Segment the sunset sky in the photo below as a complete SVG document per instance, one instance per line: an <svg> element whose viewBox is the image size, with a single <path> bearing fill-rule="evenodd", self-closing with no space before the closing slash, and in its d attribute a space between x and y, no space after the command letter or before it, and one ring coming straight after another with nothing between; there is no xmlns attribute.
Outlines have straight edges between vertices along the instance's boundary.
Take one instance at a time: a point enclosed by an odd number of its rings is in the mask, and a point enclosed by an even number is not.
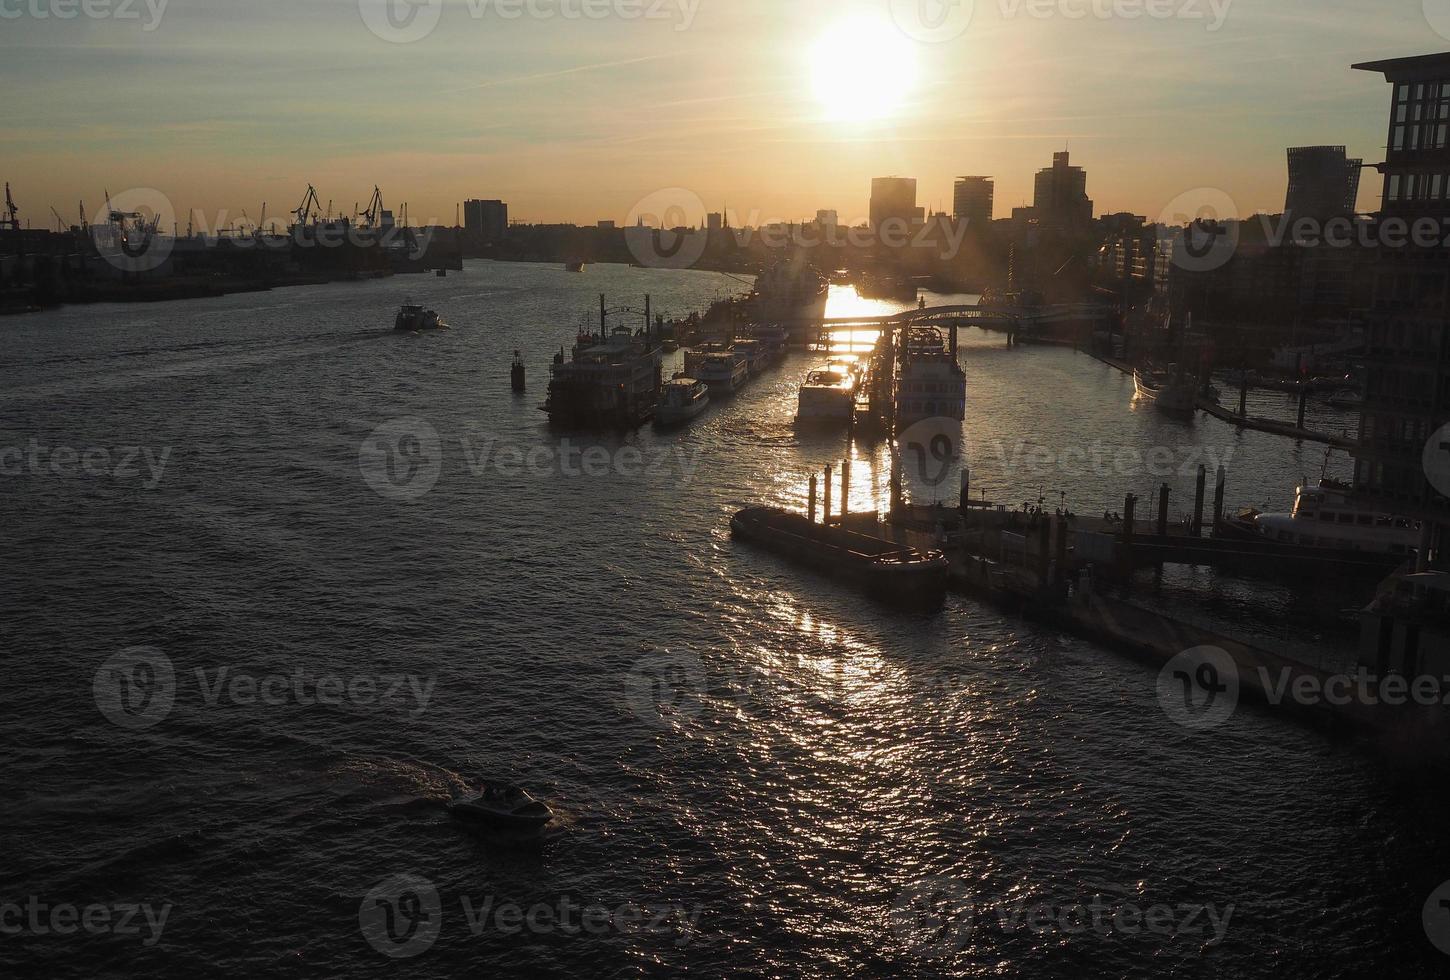
<svg viewBox="0 0 1450 980"><path fill-rule="evenodd" d="M308 182L348 212L379 183L390 207L408 200L412 219L453 222L455 202L467 197L503 198L517 221L624 221L637 201L663 188L686 187L713 210L728 206L737 219L798 219L832 207L847 221L865 217L871 176L917 176L923 206L950 210L954 176L986 173L997 180L997 217L1030 200L1032 174L1065 146L1087 170L1097 213L1124 210L1155 216L1180 193L1206 185L1226 190L1242 213L1283 207L1286 146L1338 142L1372 163L1381 157L1390 91L1379 77L1349 70L1352 62L1449 50L1450 0L1233 0L1218 31L1209 0L1150 0L1193 17L1098 17L1114 0L1068 0L1029 12L1032 0L977 0L965 30L945 41L919 41L907 21L917 1L805 0L659 0L661 18L568 19L583 0L529 0L545 17L504 18L493 0L446 0L432 34L408 44L375 37L362 16L371 0L171 0L151 31L155 1L135 0L136 19L36 18L68 0L0 0L0 76L6 92L0 170L32 225L52 225L51 206L73 221L79 198L96 211L104 189L159 188L179 209L279 214L296 207ZM1379 183L1367 172L1359 204L1376 207Z"/></svg>

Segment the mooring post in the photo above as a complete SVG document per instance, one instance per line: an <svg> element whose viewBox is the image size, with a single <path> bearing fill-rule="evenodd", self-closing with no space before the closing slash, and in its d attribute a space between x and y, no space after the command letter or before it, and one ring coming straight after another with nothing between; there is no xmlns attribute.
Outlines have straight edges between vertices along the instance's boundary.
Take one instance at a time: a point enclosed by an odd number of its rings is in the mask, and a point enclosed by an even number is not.
<svg viewBox="0 0 1450 980"><path fill-rule="evenodd" d="M961 479L961 489L959 499L959 508L963 511L969 510L970 506L970 471L968 467L964 466L962 470Z"/></svg>
<svg viewBox="0 0 1450 980"><path fill-rule="evenodd" d="M1226 486L1226 470L1221 464L1217 471L1213 516L1215 530L1223 517Z"/></svg>
<svg viewBox="0 0 1450 980"><path fill-rule="evenodd" d="M1165 482L1160 489L1159 509L1157 533L1160 538L1166 538L1168 533L1168 514L1171 489Z"/></svg>
<svg viewBox="0 0 1450 980"><path fill-rule="evenodd" d="M1056 583L1059 587L1065 582L1068 553L1068 540L1069 528L1065 516L1061 516L1056 519L1057 530L1056 545Z"/></svg>
<svg viewBox="0 0 1450 980"><path fill-rule="evenodd" d="M823 506L823 525L829 525L831 521L832 505L832 491L833 485L832 466L826 465L824 473Z"/></svg>
<svg viewBox="0 0 1450 980"><path fill-rule="evenodd" d="M1240 418L1246 418L1246 404L1248 388L1248 372L1245 367L1241 376L1239 407L1239 414Z"/></svg>
<svg viewBox="0 0 1450 980"><path fill-rule="evenodd" d="M1206 492L1207 471L1206 466L1201 464L1198 469L1196 484L1196 488L1192 534L1196 537L1203 537L1203 516Z"/></svg>
<svg viewBox="0 0 1450 980"><path fill-rule="evenodd" d="M1308 387L1307 383L1301 378L1299 385L1298 428L1302 431L1305 427Z"/></svg>
<svg viewBox="0 0 1450 980"><path fill-rule="evenodd" d="M841 496L839 510L841 521L844 526L849 510L849 502L850 480L851 460L849 455L842 461L841 474Z"/></svg>
<svg viewBox="0 0 1450 980"><path fill-rule="evenodd" d="M1051 555L1051 519L1044 515L1040 519L1038 530L1039 585L1044 591L1048 587L1050 579Z"/></svg>
<svg viewBox="0 0 1450 980"><path fill-rule="evenodd" d="M1137 498L1131 494L1125 496L1123 516L1123 556L1125 564L1128 569L1133 568L1132 554L1135 526L1135 513Z"/></svg>
<svg viewBox="0 0 1450 980"><path fill-rule="evenodd" d="M809 491L808 515L810 523L814 524L816 519L818 484L818 477L813 473L810 478Z"/></svg>
<svg viewBox="0 0 1450 980"><path fill-rule="evenodd" d="M607 338L607 322L606 301L605 294L600 293L600 316L601 338Z"/></svg>

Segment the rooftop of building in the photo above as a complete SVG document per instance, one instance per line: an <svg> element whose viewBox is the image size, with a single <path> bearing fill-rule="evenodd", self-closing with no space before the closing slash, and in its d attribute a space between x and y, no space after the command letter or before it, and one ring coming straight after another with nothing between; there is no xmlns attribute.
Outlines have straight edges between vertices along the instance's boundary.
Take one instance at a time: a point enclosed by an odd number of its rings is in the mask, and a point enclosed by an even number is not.
<svg viewBox="0 0 1450 980"><path fill-rule="evenodd" d="M1431 79L1450 78L1450 52L1365 62L1352 65L1351 69L1383 73L1389 82L1426 80Z"/></svg>

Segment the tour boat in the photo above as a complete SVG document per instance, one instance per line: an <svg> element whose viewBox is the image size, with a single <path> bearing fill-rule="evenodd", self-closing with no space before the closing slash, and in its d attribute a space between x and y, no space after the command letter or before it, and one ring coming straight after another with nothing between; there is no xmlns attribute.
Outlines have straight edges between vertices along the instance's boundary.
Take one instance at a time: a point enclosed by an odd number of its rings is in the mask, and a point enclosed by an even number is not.
<svg viewBox="0 0 1450 980"><path fill-rule="evenodd" d="M710 400L708 385L696 379L678 376L663 385L660 400L656 409L655 423L660 426L676 425L696 418L708 407Z"/></svg>
<svg viewBox="0 0 1450 980"><path fill-rule="evenodd" d="M404 303L395 317L395 330L399 332L416 332L431 330L447 329L448 325L442 321L438 314L434 311L426 309L421 305L409 303Z"/></svg>
<svg viewBox="0 0 1450 980"><path fill-rule="evenodd" d="M551 369L548 397L542 408L556 424L581 427L601 425L636 426L653 417L661 384L661 352L649 338L619 326L606 339L594 334L582 334L578 337L570 360L566 360L562 351L555 356Z"/></svg>
<svg viewBox="0 0 1450 980"><path fill-rule="evenodd" d="M961 421L965 420L967 382L965 373L934 328L914 328L909 336L906 356L898 370L896 393L896 410L898 426L902 428L933 417Z"/></svg>
<svg viewBox="0 0 1450 980"><path fill-rule="evenodd" d="M802 423L823 422L847 422L855 408L857 379L845 365L833 364L817 368L809 372L799 391L797 421Z"/></svg>
<svg viewBox="0 0 1450 980"><path fill-rule="evenodd" d="M508 830L539 830L552 819L553 814L549 807L517 786L498 783L484 783L476 794L451 801L447 805L448 812L459 820Z"/></svg>
<svg viewBox="0 0 1450 980"><path fill-rule="evenodd" d="M743 387L749 378L749 358L747 352L737 349L734 344L708 343L685 352L685 372L688 376L707 383L712 394L729 395Z"/></svg>
<svg viewBox="0 0 1450 980"><path fill-rule="evenodd" d="M748 508L737 513L730 522L733 535L799 563L862 588L872 599L930 609L940 608L944 603L950 565L942 551L922 550L879 537L839 527L816 524L803 515L774 508Z"/></svg>

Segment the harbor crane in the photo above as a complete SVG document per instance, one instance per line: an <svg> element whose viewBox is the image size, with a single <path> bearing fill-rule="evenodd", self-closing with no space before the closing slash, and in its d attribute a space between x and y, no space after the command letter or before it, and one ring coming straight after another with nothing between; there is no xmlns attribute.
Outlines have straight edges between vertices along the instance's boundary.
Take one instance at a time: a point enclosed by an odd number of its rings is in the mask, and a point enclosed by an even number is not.
<svg viewBox="0 0 1450 980"><path fill-rule="evenodd" d="M13 199L8 181L5 186L5 217L0 220L0 229L7 228L18 232L20 228L18 217L18 209Z"/></svg>
<svg viewBox="0 0 1450 980"><path fill-rule="evenodd" d="M378 228L384 208L383 199L379 188L376 184L367 209L362 216L361 226L367 228Z"/></svg>
<svg viewBox="0 0 1450 980"><path fill-rule="evenodd" d="M309 184L305 195L300 206L291 213L297 218L297 224L304 227L314 223L320 215L321 207L321 202L313 185Z"/></svg>

